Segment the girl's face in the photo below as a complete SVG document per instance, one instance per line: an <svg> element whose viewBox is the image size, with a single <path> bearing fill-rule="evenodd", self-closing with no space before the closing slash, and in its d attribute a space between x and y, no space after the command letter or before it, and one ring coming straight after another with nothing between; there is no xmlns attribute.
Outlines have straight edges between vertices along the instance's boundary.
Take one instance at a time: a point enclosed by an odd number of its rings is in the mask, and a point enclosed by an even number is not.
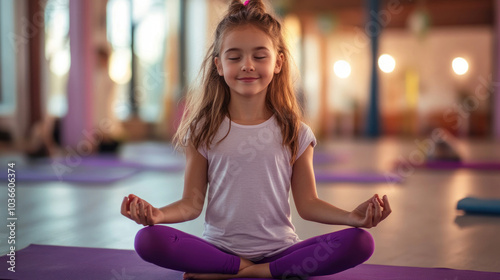
<svg viewBox="0 0 500 280"><path fill-rule="evenodd" d="M219 75L223 76L231 91L231 95L235 94L250 97L255 95L266 94L267 88L273 78L274 74L278 74L281 70L283 55L276 53L273 43L267 34L255 27L248 25L247 26L239 27L228 32L222 42L220 56L215 58L215 62Z"/></svg>

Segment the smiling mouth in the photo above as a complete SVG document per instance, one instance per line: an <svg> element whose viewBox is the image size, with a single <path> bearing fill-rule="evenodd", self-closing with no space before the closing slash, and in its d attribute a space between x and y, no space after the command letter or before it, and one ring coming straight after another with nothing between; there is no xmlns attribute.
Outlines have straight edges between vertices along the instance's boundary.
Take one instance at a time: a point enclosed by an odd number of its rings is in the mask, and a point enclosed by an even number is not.
<svg viewBox="0 0 500 280"><path fill-rule="evenodd" d="M244 77L246 78L238 78L239 81L246 82L252 82L258 79L259 78L248 77Z"/></svg>

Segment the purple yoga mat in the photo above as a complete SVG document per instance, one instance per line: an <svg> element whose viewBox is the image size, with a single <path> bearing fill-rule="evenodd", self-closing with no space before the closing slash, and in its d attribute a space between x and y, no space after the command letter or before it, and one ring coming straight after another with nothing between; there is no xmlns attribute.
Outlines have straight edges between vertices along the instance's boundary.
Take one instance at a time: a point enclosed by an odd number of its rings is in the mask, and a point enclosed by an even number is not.
<svg viewBox="0 0 500 280"><path fill-rule="evenodd" d="M146 158L138 156L134 159L128 159L126 160L111 156L67 157L68 158L43 159L35 160L28 162L19 162L16 166L16 178L25 181L57 181L87 183L110 183L127 178L141 171L150 170L164 172L179 172L184 170L185 166L184 162L178 158L169 157L160 155L155 157L150 156ZM0 173L0 179L8 178L6 173Z"/></svg>
<svg viewBox="0 0 500 280"><path fill-rule="evenodd" d="M0 272L0 279L52 280L57 279L86 280L90 279L95 280L138 280L142 279L155 280L182 280L182 272L164 269L143 261L134 251L128 250L105 249L38 245L32 245L15 253L15 272L9 272L9 256L5 255L0 258L1 267ZM334 275L317 277L311 277L312 280L383 280L392 279L419 280L423 279L430 280L458 279L463 280L483 280L500 279L500 273L471 271L436 268L405 267L365 264Z"/></svg>
<svg viewBox="0 0 500 280"><path fill-rule="evenodd" d="M430 161L421 166L422 167L436 169L453 169L464 168L468 169L487 170L500 170L500 163L498 162L459 162L439 161Z"/></svg>
<svg viewBox="0 0 500 280"><path fill-rule="evenodd" d="M315 151L313 157L313 163L316 164L322 164L320 165L329 164L335 164L346 161L347 159L347 155L343 154L327 153L329 152L319 151Z"/></svg>
<svg viewBox="0 0 500 280"><path fill-rule="evenodd" d="M404 180L399 176L388 173L387 174L381 173L336 173L320 171L315 171L315 177L317 183L342 183L346 182L351 183L400 183Z"/></svg>
<svg viewBox="0 0 500 280"><path fill-rule="evenodd" d="M467 162L445 161L429 161L422 164L413 164L406 162L407 163L397 162L396 167L400 166L408 168L409 167L433 169L459 169L461 168L466 169L483 170L487 171L488 170L500 170L500 162Z"/></svg>
<svg viewBox="0 0 500 280"><path fill-rule="evenodd" d="M16 178L20 181L59 181L85 183L110 183L127 178L139 172L139 170L135 168L125 167L117 167L105 168L98 166L94 166L78 165L73 167L47 164L36 164L16 167ZM0 179L6 179L7 173L0 174Z"/></svg>
<svg viewBox="0 0 500 280"><path fill-rule="evenodd" d="M107 168L114 167L133 168L143 170L152 170L168 172L178 172L184 170L185 165L183 161L165 156L154 156L142 157L139 155L132 159L133 158L125 159L121 159L117 157L109 156L96 156L82 157L77 160L78 165L101 167ZM59 158L49 162L50 165L52 162L68 165L72 165L75 160Z"/></svg>

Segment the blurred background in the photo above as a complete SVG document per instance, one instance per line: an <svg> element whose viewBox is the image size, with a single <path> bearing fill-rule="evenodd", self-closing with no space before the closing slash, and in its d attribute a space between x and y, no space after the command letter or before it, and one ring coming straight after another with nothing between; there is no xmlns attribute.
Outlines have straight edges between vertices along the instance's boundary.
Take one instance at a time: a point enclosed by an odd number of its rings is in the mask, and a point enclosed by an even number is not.
<svg viewBox="0 0 500 280"><path fill-rule="evenodd" d="M348 211L375 193L389 195L393 212L383 224L370 230L379 248L368 263L377 264L465 269L500 272L499 215L471 215L456 208L463 197L499 199L500 141L500 0L274 0L269 2L282 20L294 59L297 96L303 107L305 120L318 138L314 161L318 196ZM134 234L142 227L120 215L119 209L124 196L133 193L159 207L178 200L182 195L185 163L183 155L173 151L170 142L182 115L186 93L195 85L205 52L212 40L215 27L227 8L228 0L0 0L0 162L5 169L0 174L0 178L7 178L7 163L16 162L18 232L16 245L18 249L34 244L133 249ZM304 239L343 228L303 221L292 206L295 230ZM198 236L202 236L203 214L196 220L171 226ZM6 242L0 244L0 255L10 250ZM6 188L0 194L0 201L8 201ZM7 211L0 211L0 219L7 218ZM2 230L0 239L9 237Z"/></svg>
<svg viewBox="0 0 500 280"><path fill-rule="evenodd" d="M213 30L227 7L226 0L2 0L0 4L1 59L0 72L0 139L2 151L14 150L32 153L52 153L51 141L64 147L75 147L83 140L92 138L93 151L116 149L121 143L148 140L170 141L182 114L184 97L188 89L196 80L202 59L213 36ZM320 139L356 138L390 136L399 139L427 136L434 129L440 127L461 138L498 139L500 135L500 101L498 97L499 63L500 8L496 0L436 0L430 1L366 0L276 0L270 2L283 21L297 68L296 91L304 109L305 120ZM48 143L49 148L42 152L39 143Z"/></svg>

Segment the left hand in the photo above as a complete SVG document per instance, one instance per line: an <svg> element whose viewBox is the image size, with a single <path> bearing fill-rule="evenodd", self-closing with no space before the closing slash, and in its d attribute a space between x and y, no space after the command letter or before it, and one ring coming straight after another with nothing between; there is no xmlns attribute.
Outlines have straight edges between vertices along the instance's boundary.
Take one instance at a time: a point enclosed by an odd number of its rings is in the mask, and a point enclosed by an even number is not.
<svg viewBox="0 0 500 280"><path fill-rule="evenodd" d="M355 227L360 227L369 228L377 226L380 222L389 216L392 211L390 207L388 199L385 194L382 201L376 193L375 195L366 201L361 204L348 215L348 224Z"/></svg>

